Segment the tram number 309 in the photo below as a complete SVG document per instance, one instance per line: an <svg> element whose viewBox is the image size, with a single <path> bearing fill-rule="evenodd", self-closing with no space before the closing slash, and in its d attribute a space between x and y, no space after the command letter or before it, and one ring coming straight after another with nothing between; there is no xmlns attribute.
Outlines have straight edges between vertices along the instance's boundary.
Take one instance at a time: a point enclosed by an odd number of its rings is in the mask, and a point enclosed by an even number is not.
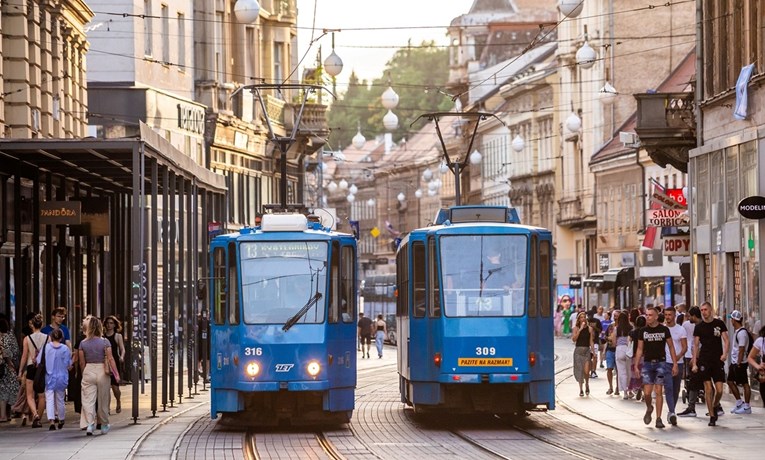
<svg viewBox="0 0 765 460"><path fill-rule="evenodd" d="M261 347L245 347L244 350L244 355L247 356L260 356L264 353Z"/></svg>
<svg viewBox="0 0 765 460"><path fill-rule="evenodd" d="M492 356L496 355L496 351L495 347L476 347L475 352L476 356Z"/></svg>

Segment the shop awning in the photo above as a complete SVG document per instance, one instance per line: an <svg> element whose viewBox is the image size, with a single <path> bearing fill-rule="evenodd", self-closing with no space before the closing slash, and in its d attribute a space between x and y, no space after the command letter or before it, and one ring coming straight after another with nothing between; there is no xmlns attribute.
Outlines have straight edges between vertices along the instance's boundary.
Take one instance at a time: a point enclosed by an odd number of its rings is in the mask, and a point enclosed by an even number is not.
<svg viewBox="0 0 765 460"><path fill-rule="evenodd" d="M602 285L604 280L603 281L604 273L592 273L582 282L584 287L598 287Z"/></svg>
<svg viewBox="0 0 765 460"><path fill-rule="evenodd" d="M627 284L634 278L634 267L622 267L610 269L606 272L603 273L603 281L609 283L613 283L618 285L622 285Z"/></svg>

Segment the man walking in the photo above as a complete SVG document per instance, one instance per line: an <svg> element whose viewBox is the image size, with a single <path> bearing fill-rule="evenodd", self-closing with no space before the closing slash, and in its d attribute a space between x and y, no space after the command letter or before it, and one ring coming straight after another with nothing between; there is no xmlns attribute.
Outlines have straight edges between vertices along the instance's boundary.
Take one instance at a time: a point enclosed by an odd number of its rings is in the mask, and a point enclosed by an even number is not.
<svg viewBox="0 0 765 460"><path fill-rule="evenodd" d="M705 399L710 419L708 426L715 426L719 415L723 411L719 407L722 395L725 378L724 364L728 353L729 341L726 324L721 320L713 317L713 310L710 302L704 302L700 308L702 320L694 329L694 356L692 360L692 372L698 373L704 382Z"/></svg>
<svg viewBox="0 0 765 460"><path fill-rule="evenodd" d="M362 358L369 358L369 352L371 344L372 332L372 322L371 318L365 316L363 312L359 313L358 327L358 331L359 337L361 341L361 346Z"/></svg>
<svg viewBox="0 0 765 460"><path fill-rule="evenodd" d="M734 414L751 414L751 408L750 404L751 392L748 375L748 366L747 359L750 346L750 336L743 324L743 317L740 311L736 310L731 313L730 317L735 330L731 352L731 363L729 369L727 381L731 393L736 399L736 407L730 412ZM742 401L738 386L743 386L744 392L744 400Z"/></svg>
<svg viewBox="0 0 765 460"><path fill-rule="evenodd" d="M688 393L688 407L683 411L677 415L680 417L696 417L695 405L698 398L699 392L703 388L703 383L698 373L691 372L691 363L694 351L694 339L693 341L695 327L701 320L701 313L699 308L695 306L688 310L688 312L682 325L686 332L688 339L688 347L684 359L684 369L686 382Z"/></svg>
<svg viewBox="0 0 765 460"><path fill-rule="evenodd" d="M665 428L661 418L663 399L662 391L665 379L669 379L678 373L677 358L670 330L665 326L658 323L658 311L654 308L647 308L646 313L647 324L637 332L638 344L634 362L640 362L640 357L644 357L641 373L645 403L647 408L643 420L646 425L650 424L653 410L651 399L655 391L656 397L656 428ZM669 350L672 364L671 375L666 375L667 370L665 350ZM633 368L635 373L640 372L636 363Z"/></svg>
<svg viewBox="0 0 765 460"><path fill-rule="evenodd" d="M687 334L685 329L680 325L676 323L676 312L673 306L669 306L664 309L663 314L665 319L664 324L669 330L671 335L677 360L678 372L673 374L671 378L667 375L664 382L664 388L668 409L668 419L671 425L677 425L677 417L675 412L680 390L681 380L683 375L684 365L682 360L687 350ZM665 350L666 360L666 367L671 368L672 363L668 345Z"/></svg>
<svg viewBox="0 0 765 460"><path fill-rule="evenodd" d="M63 334L63 342L68 346L71 351L72 345L69 329L63 323L66 318L67 313L67 309L62 307L58 307L53 309L51 316L51 322L39 331L47 335L48 335L55 330L60 329Z"/></svg>

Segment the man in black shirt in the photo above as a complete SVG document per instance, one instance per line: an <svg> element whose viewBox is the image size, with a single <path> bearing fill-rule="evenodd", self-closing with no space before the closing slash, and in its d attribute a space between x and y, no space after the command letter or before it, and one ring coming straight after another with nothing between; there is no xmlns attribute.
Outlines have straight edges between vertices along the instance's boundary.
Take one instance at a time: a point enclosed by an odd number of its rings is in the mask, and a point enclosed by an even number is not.
<svg viewBox="0 0 765 460"><path fill-rule="evenodd" d="M705 398L710 417L709 426L715 426L720 410L720 402L722 395L725 378L724 364L727 358L729 347L729 341L726 324L721 320L713 317L713 310L710 302L704 302L700 307L702 319L696 326L694 330L694 338L693 357L691 362L692 372L699 373L704 382Z"/></svg>
<svg viewBox="0 0 765 460"><path fill-rule="evenodd" d="M640 357L644 357L641 375L644 388L644 398L647 409L643 420L646 425L650 423L653 410L651 399L653 393L656 393L656 402L657 416L655 424L656 428L665 428L661 418L663 399L663 387L665 378L670 378L678 373L677 358L676 353L669 329L658 322L658 311L652 307L646 310L647 325L638 331L638 344L634 362L640 362ZM672 363L671 372L667 364L665 352L666 348L670 352ZM633 370L638 373L638 367L636 363Z"/></svg>
<svg viewBox="0 0 765 460"><path fill-rule="evenodd" d="M372 331L372 322L371 318L364 316L364 313L360 312L359 314L358 327L358 332L361 342L361 346L362 358L369 358L369 351L371 343Z"/></svg>

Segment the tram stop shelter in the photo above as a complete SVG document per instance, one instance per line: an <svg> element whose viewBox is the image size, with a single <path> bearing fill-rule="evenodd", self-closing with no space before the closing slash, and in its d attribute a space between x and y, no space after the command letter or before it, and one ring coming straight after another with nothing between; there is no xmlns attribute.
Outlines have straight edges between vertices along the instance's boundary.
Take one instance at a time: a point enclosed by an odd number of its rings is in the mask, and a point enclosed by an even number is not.
<svg viewBox="0 0 765 460"><path fill-rule="evenodd" d="M79 335L82 318L90 314L103 318L113 314L122 321L127 354L121 378L132 381L133 420L138 420L138 394L150 380L152 413L186 397L193 397L199 378L196 355L195 334L198 305L197 281L207 276L208 223L226 222L226 178L196 163L143 123L138 137L114 139L0 139L0 257L0 311L7 315L16 334L21 334L22 321L30 312L40 312L48 323L53 307L66 307L73 343Z"/></svg>

